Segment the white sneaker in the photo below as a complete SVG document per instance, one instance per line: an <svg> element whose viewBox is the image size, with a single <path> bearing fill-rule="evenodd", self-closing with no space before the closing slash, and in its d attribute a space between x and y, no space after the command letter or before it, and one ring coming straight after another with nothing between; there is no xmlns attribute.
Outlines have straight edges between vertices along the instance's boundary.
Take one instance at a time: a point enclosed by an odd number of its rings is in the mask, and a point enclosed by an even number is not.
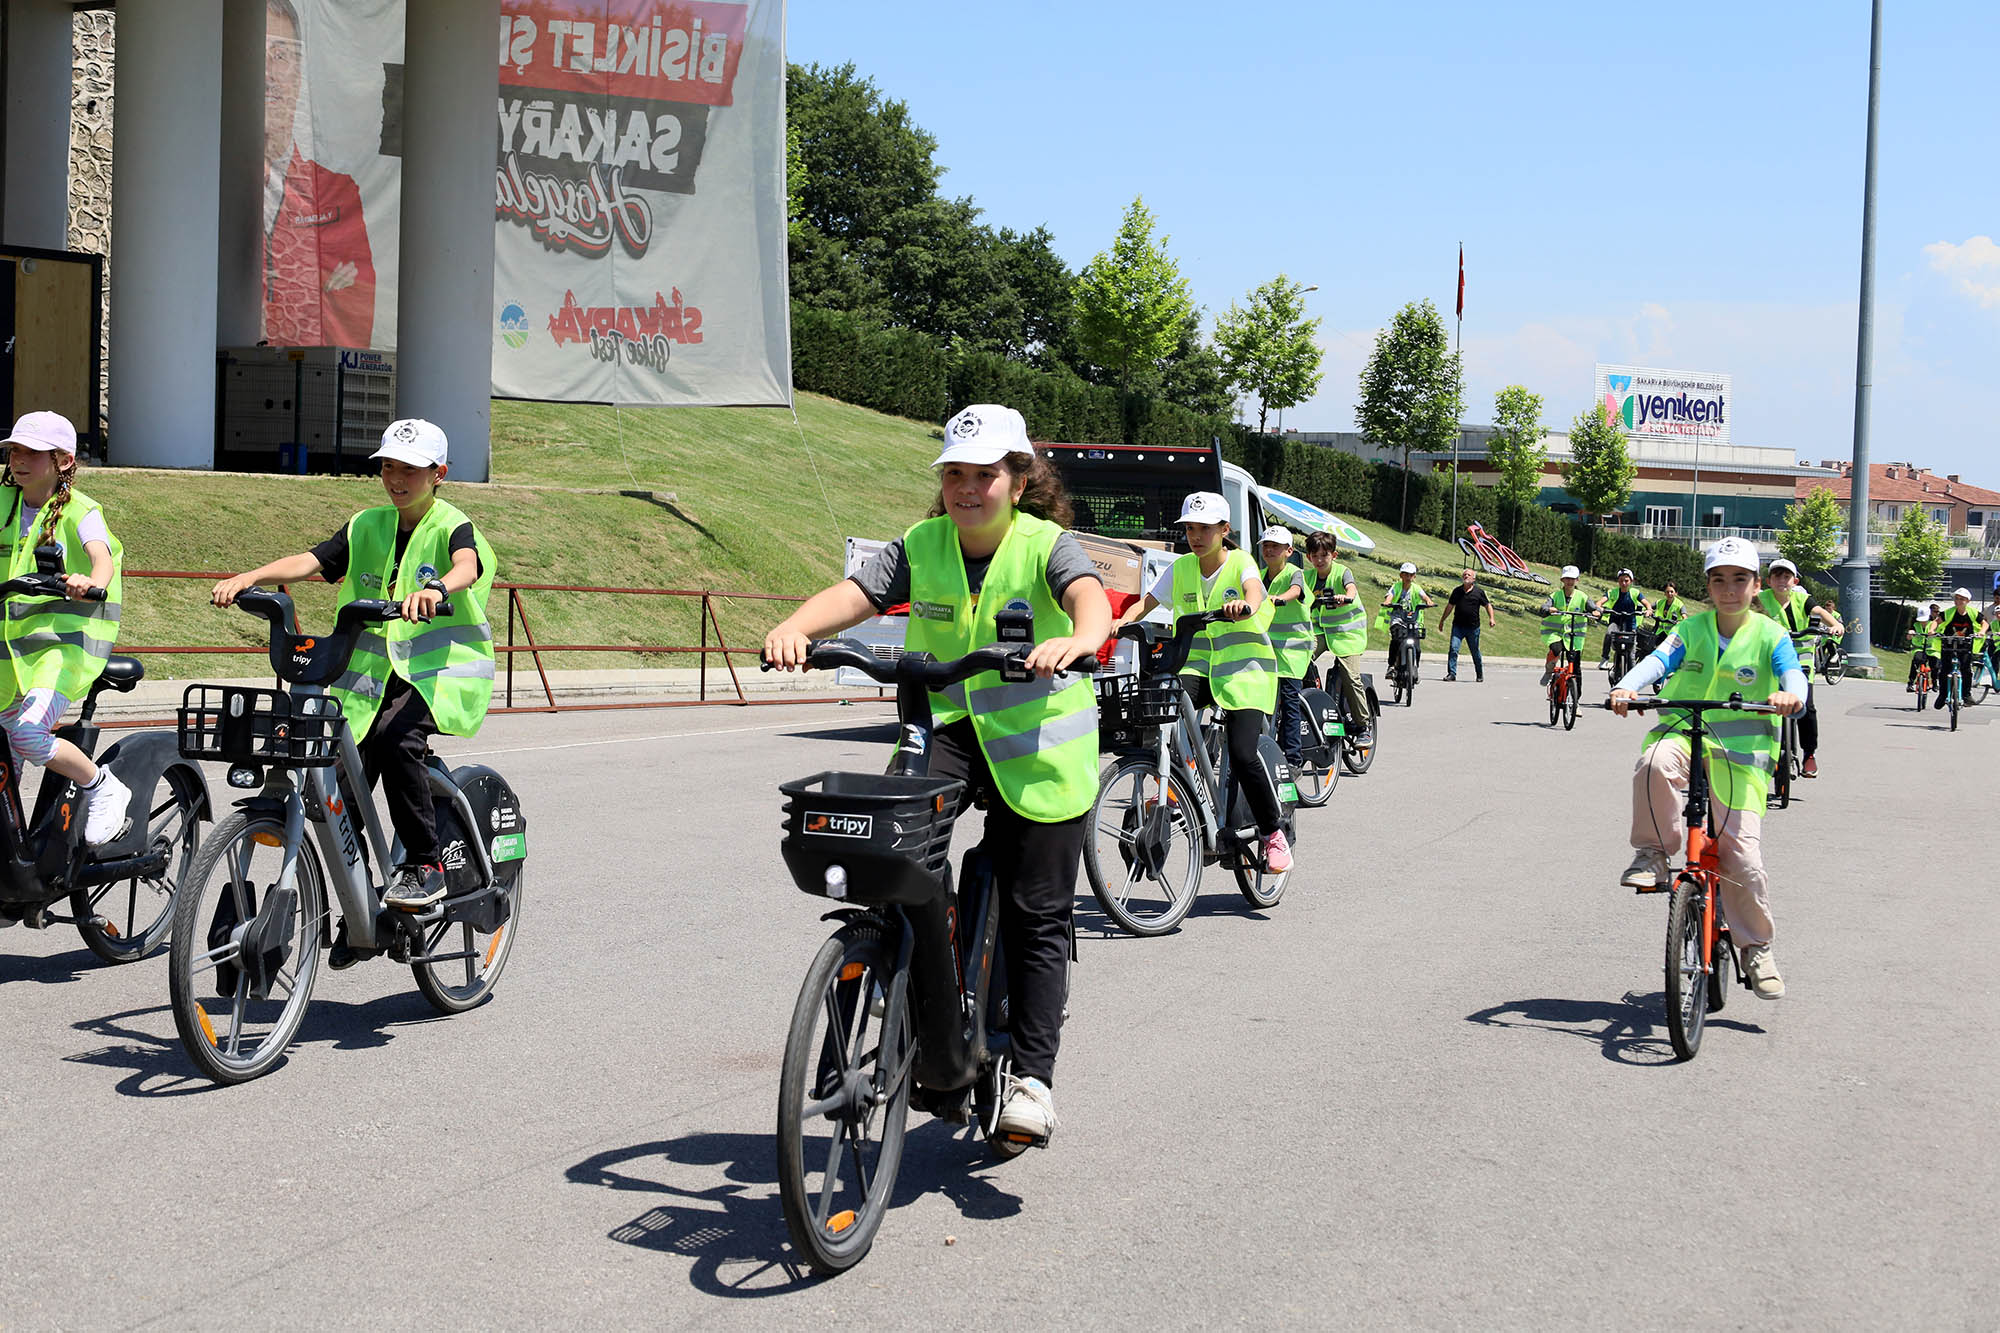
<svg viewBox="0 0 2000 1333"><path fill-rule="evenodd" d="M1622 886L1644 891L1657 889L1666 886L1670 873L1668 858L1657 850L1639 849L1619 882Z"/></svg>
<svg viewBox="0 0 2000 1333"><path fill-rule="evenodd" d="M1745 947L1742 957L1742 967L1754 993L1761 999L1776 1000L1784 998L1786 992L1783 980L1777 969L1770 944Z"/></svg>
<svg viewBox="0 0 2000 1333"><path fill-rule="evenodd" d="M98 786L87 789L88 801L84 833L86 843L99 845L115 840L124 830L127 823L127 811L132 792L107 768L101 768Z"/></svg>
<svg viewBox="0 0 2000 1333"><path fill-rule="evenodd" d="M1045 1146L1058 1124L1053 1105L1052 1091L1037 1078L1009 1078L1009 1088L996 1124L996 1134L1002 1137L1023 1136L1030 1142Z"/></svg>

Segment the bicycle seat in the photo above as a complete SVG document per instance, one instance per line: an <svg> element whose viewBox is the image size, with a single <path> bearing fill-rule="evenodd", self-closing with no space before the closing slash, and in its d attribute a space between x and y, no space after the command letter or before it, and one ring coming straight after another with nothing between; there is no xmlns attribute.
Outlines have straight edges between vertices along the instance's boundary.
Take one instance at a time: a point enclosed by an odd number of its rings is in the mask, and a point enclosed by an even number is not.
<svg viewBox="0 0 2000 1333"><path fill-rule="evenodd" d="M146 677L145 666L135 658L113 655L107 661L94 687L98 689L110 689L122 693L129 692Z"/></svg>

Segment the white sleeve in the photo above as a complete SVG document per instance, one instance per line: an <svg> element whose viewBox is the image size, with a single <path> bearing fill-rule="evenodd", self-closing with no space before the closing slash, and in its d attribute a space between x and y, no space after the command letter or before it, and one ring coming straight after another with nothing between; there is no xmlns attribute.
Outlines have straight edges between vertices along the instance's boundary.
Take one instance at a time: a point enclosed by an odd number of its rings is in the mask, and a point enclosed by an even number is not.
<svg viewBox="0 0 2000 1333"><path fill-rule="evenodd" d="M1243 582L1243 595L1247 599L1252 589L1256 589L1258 593L1263 594L1267 591L1259 573L1252 572L1246 576Z"/></svg>
<svg viewBox="0 0 2000 1333"><path fill-rule="evenodd" d="M104 543L108 549L110 545L110 535L100 510L93 510L79 521L77 526L79 535L86 544L93 540Z"/></svg>
<svg viewBox="0 0 2000 1333"><path fill-rule="evenodd" d="M1173 577L1171 564L1163 572L1149 591L1149 595L1159 604L1171 609Z"/></svg>

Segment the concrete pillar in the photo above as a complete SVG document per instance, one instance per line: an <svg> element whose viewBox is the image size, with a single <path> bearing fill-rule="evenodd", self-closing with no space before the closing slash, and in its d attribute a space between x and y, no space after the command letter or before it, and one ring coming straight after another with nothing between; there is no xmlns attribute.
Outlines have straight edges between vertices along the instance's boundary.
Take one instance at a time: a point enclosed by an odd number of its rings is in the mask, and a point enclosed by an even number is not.
<svg viewBox="0 0 2000 1333"><path fill-rule="evenodd" d="M72 9L67 0L6 0L6 69L4 218L0 218L0 236L10 245L67 249L72 63Z"/></svg>
<svg viewBox="0 0 2000 1333"><path fill-rule="evenodd" d="M225 347L253 346L262 338L264 237L264 93L266 0L223 0L217 320L218 344Z"/></svg>
<svg viewBox="0 0 2000 1333"><path fill-rule="evenodd" d="M397 335L397 415L428 418L447 433L452 479L485 482L489 474L492 321L493 317L495 109L498 95L498 67L493 55L500 0L424 0L409 5L406 15L401 224Z"/></svg>
<svg viewBox="0 0 2000 1333"><path fill-rule="evenodd" d="M113 192L114 265L110 275L110 460L118 465L212 468L215 442L220 104L223 0L121 0L118 13Z"/></svg>

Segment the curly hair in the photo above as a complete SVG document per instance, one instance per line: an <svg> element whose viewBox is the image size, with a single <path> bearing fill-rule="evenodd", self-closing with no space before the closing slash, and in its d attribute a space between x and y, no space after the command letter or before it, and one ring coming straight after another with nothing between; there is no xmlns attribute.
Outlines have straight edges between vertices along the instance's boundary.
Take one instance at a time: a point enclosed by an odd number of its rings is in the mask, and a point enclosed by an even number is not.
<svg viewBox="0 0 2000 1333"><path fill-rule="evenodd" d="M1038 451L1024 468L1017 455L1007 454L996 464L1012 478L1026 480L1015 508L1068 529L1074 524L1074 505L1060 475L1044 454ZM927 517L938 517L947 514L941 489Z"/></svg>

